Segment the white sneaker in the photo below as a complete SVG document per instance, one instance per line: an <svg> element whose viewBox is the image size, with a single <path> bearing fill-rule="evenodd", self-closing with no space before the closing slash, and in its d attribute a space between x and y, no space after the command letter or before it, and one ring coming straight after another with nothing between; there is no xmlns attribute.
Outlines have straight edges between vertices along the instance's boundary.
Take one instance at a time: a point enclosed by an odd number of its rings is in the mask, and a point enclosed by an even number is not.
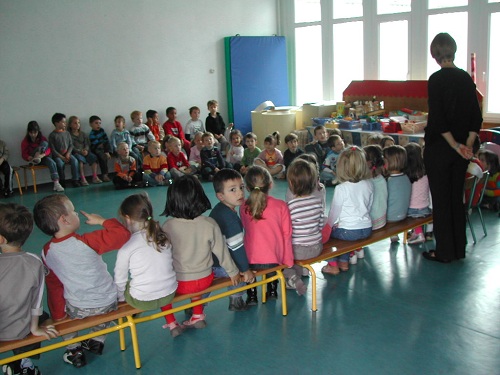
<svg viewBox="0 0 500 375"><path fill-rule="evenodd" d="M354 254L350 256L349 260L349 264L353 265L357 264L357 260L358 258L355 252Z"/></svg>
<svg viewBox="0 0 500 375"><path fill-rule="evenodd" d="M303 267L302 270L302 276L304 277L308 277L310 276L309 271L310 270L305 267Z"/></svg>
<svg viewBox="0 0 500 375"><path fill-rule="evenodd" d="M54 185L53 190L57 192L63 192L65 190L62 186L59 181L55 181L57 182L54 182Z"/></svg>
<svg viewBox="0 0 500 375"><path fill-rule="evenodd" d="M364 250L362 247L360 250L356 250L355 253L358 259L362 259L366 256L364 254Z"/></svg>
<svg viewBox="0 0 500 375"><path fill-rule="evenodd" d="M408 243L409 245L418 244L424 243L426 240L423 233L419 233L418 235L414 233L408 240Z"/></svg>

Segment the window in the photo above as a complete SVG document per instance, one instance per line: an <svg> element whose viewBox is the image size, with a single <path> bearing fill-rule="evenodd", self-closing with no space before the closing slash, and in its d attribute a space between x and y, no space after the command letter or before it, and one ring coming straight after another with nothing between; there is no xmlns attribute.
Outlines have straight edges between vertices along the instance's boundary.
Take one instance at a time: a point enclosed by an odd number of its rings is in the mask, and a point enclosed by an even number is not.
<svg viewBox="0 0 500 375"><path fill-rule="evenodd" d="M406 12L411 12L411 0L377 0L377 14L390 14Z"/></svg>
<svg viewBox="0 0 500 375"><path fill-rule="evenodd" d="M315 102L323 100L322 69L321 26L310 26L296 29L295 38L295 57L296 71L301 73L296 76L296 97L298 103Z"/></svg>
<svg viewBox="0 0 500 375"><path fill-rule="evenodd" d="M380 24L379 63L379 79L386 80L406 80L408 77L408 21L393 21Z"/></svg>
<svg viewBox="0 0 500 375"><path fill-rule="evenodd" d="M500 44L500 12L498 13L492 13L490 21L490 37L488 49L490 53L488 62L489 72L487 79L487 88L486 97L487 107L486 111L490 113L500 113L500 68L500 52L498 48ZM482 78L478 71L477 78L482 80Z"/></svg>

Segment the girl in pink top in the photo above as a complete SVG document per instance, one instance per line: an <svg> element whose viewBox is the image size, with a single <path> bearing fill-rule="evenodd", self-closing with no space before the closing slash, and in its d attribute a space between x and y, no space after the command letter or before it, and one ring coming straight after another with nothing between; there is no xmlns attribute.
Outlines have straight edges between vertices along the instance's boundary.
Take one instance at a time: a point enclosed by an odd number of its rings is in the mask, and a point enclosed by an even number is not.
<svg viewBox="0 0 500 375"><path fill-rule="evenodd" d="M251 193L240 211L241 220L245 230L244 243L249 263L251 269L256 270L268 269L283 264L291 267L294 263L294 258L291 239L292 231L290 214L287 204L283 201L268 195L271 188L273 179L270 174L265 168L258 166L252 166L245 176L246 189ZM267 284L267 296L271 299L277 299L277 280L272 283ZM251 306L258 304L256 287L248 290L247 304Z"/></svg>
<svg viewBox="0 0 500 375"><path fill-rule="evenodd" d="M274 177L281 179L285 179L285 168L283 156L280 150L275 147L280 144L280 136L279 132L275 132L267 136L264 140L264 149L258 156L254 161L254 165L262 166L264 168Z"/></svg>
<svg viewBox="0 0 500 375"><path fill-rule="evenodd" d="M411 142L404 146L407 154L407 162L405 172L409 178L412 184L412 188L408 213L408 217L413 217L415 218L427 216L431 214L430 205L430 196L428 179L425 170L423 158L422 149L419 144ZM408 244L419 244L425 242L425 237L423 233L423 226L416 227L408 241Z"/></svg>

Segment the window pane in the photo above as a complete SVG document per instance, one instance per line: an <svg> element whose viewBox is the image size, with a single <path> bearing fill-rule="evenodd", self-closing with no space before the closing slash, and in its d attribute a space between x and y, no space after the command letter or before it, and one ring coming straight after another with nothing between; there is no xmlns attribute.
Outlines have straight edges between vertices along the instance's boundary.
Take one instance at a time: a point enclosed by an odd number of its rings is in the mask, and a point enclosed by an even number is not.
<svg viewBox="0 0 500 375"><path fill-rule="evenodd" d="M346 23L336 24L333 27L334 70L333 68L334 78L334 100L341 100L344 91L351 81L364 79L364 62L363 43L363 22L350 22ZM353 51L353 44L355 47Z"/></svg>
<svg viewBox="0 0 500 375"><path fill-rule="evenodd" d="M321 20L321 9L320 0L295 0L295 23L308 22L313 22Z"/></svg>
<svg viewBox="0 0 500 375"><path fill-rule="evenodd" d="M359 17L363 16L363 11L362 0L334 0L333 3L333 19L348 18Z"/></svg>
<svg viewBox="0 0 500 375"><path fill-rule="evenodd" d="M464 6L468 4L468 0L429 0L429 9L435 9L451 7L460 6Z"/></svg>
<svg viewBox="0 0 500 375"><path fill-rule="evenodd" d="M406 12L411 12L411 0L377 0L377 14L390 14Z"/></svg>
<svg viewBox="0 0 500 375"><path fill-rule="evenodd" d="M456 66L467 71L468 53L467 54L468 46L467 42L468 24L467 12L461 12L459 13L448 13L429 16L427 54L427 73L429 77L434 72L440 69L439 65L432 58L430 54L430 43L439 32L447 32L455 39L457 46L457 50L454 61Z"/></svg>
<svg viewBox="0 0 500 375"><path fill-rule="evenodd" d="M500 69L497 68L500 66L500 51L498 47L500 44L500 12L491 14L490 30L489 53L488 70L489 74L487 78L487 96L486 94L488 105L487 112L491 112L500 113Z"/></svg>
<svg viewBox="0 0 500 375"><path fill-rule="evenodd" d="M379 79L386 80L406 80L408 76L408 21L398 21L396 22L388 22L380 24L379 62Z"/></svg>
<svg viewBox="0 0 500 375"><path fill-rule="evenodd" d="M295 32L296 64L296 105L301 105L308 102L315 102L323 100L322 69L322 65L321 26L312 26L308 27L296 28Z"/></svg>

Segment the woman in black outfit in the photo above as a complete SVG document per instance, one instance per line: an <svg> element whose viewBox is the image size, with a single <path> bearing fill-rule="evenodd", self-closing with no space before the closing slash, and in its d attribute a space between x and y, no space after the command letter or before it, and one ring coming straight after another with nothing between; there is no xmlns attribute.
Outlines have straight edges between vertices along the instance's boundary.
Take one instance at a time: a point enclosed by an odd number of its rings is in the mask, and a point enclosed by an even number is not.
<svg viewBox="0 0 500 375"><path fill-rule="evenodd" d="M440 66L440 70L431 75L428 81L428 97L429 109L428 122L425 132L425 141L424 160L433 202L433 217L436 248L422 254L425 259L446 263L459 259L465 258L466 236L466 223L463 199L463 189L468 161L472 156L472 145L481 127L482 117L476 93L476 87L468 73L456 67L453 63L457 47L454 39L448 33L439 33L433 40L430 47L431 55Z"/></svg>

